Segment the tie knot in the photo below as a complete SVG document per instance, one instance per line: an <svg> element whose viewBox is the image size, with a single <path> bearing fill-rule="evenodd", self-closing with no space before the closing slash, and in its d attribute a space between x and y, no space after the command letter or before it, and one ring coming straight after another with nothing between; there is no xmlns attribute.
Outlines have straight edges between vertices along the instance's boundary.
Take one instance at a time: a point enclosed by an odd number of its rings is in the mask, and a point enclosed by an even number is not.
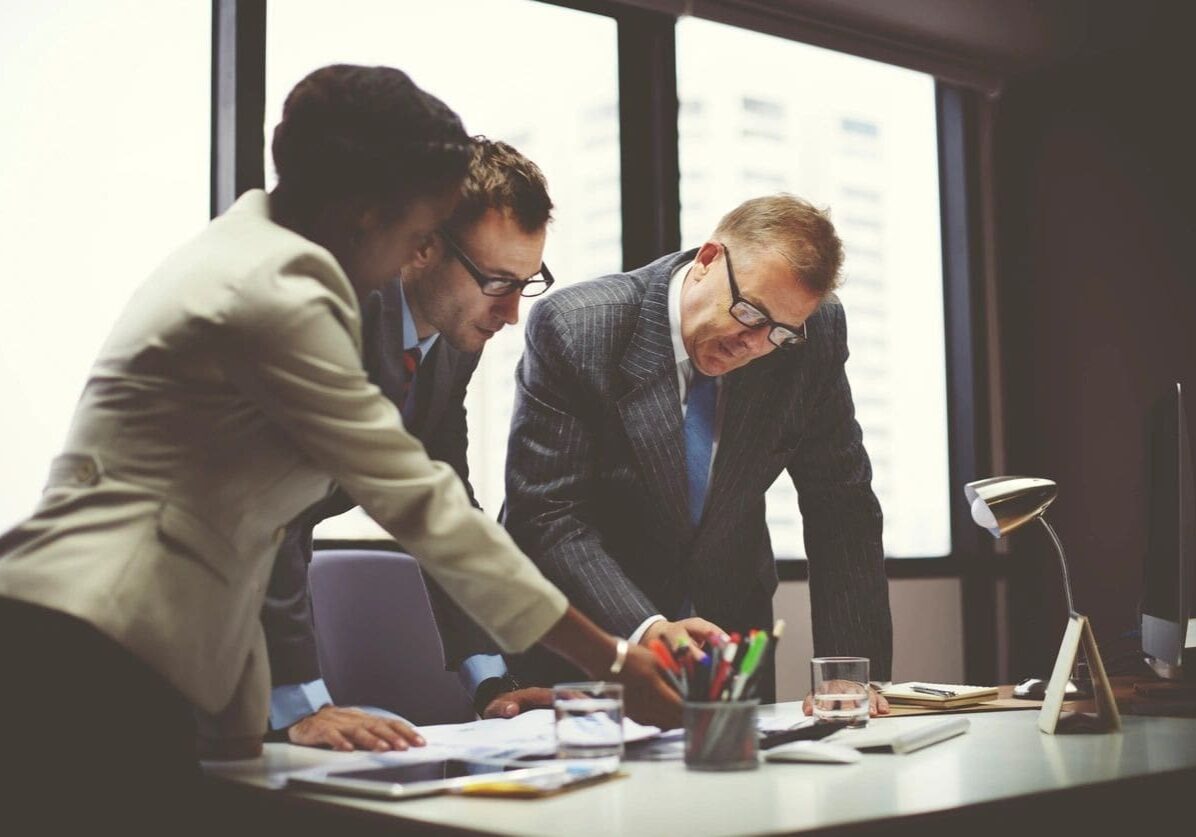
<svg viewBox="0 0 1196 837"><path fill-rule="evenodd" d="M716 379L714 377L706 375L697 370L695 366L693 369L693 375L691 383L691 388L704 388L713 385Z"/></svg>
<svg viewBox="0 0 1196 837"><path fill-rule="evenodd" d="M414 374L422 358L422 353L419 347L414 347L404 351L403 358L404 366L409 376Z"/></svg>

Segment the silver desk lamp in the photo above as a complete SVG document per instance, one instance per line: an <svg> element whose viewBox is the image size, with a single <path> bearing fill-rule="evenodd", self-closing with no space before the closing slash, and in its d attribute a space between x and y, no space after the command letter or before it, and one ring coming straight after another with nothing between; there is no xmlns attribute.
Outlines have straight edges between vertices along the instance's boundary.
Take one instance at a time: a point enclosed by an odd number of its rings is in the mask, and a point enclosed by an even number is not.
<svg viewBox="0 0 1196 837"><path fill-rule="evenodd" d="M970 504L973 520L997 539L1036 519L1046 530L1058 554L1068 611L1069 628L1050 683L1034 677L1019 684L1014 689L1015 697L1045 700L1044 715L1049 708L1055 717L1062 700L1084 697L1092 694L1088 668L1094 666L1099 669L1098 701L1101 705L1102 721L1119 725L1115 703L1112 707L1112 719L1108 719L1107 703L1113 700L1087 619L1075 610L1064 548L1058 536L1044 517L1044 513L1057 495L1057 484L1047 479L1014 476L990 478L969 483L965 486L965 495ZM1067 677L1078 666L1081 643L1088 664L1073 681ZM1054 718L1044 731L1055 732ZM1066 667L1060 667L1066 655Z"/></svg>

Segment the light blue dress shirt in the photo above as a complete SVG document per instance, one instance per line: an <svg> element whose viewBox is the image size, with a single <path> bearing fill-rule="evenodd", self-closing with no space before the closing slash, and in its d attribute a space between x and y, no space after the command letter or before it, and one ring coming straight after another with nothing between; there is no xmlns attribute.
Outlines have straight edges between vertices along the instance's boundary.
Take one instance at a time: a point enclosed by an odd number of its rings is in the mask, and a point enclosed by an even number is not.
<svg viewBox="0 0 1196 837"><path fill-rule="evenodd" d="M289 727L326 705L332 704L332 699L322 678L301 684L291 684L275 687L271 692L270 728L276 730ZM382 291L392 303L397 299L402 312L404 343L404 351L418 346L422 357L426 358L440 334L435 333L420 341L413 319L406 303L401 281L396 279ZM357 707L365 710L395 718L400 717L386 711L368 707ZM408 397L409 402L414 396L415 388L413 380ZM408 405L399 405L402 412ZM501 656L494 655L501 665Z"/></svg>

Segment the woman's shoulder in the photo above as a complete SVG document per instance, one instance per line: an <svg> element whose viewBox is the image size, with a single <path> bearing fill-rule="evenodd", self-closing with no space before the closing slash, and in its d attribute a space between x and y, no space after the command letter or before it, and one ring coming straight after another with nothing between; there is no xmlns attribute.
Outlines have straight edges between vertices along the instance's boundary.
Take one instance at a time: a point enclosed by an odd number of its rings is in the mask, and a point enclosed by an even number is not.
<svg viewBox="0 0 1196 837"><path fill-rule="evenodd" d="M180 290L208 303L200 306L228 326L255 328L302 315L314 308L329 310L337 316L358 320L360 313L353 288L336 259L327 249L270 220L265 192L248 192L227 212L214 220L202 234L174 255L168 274L187 277Z"/></svg>

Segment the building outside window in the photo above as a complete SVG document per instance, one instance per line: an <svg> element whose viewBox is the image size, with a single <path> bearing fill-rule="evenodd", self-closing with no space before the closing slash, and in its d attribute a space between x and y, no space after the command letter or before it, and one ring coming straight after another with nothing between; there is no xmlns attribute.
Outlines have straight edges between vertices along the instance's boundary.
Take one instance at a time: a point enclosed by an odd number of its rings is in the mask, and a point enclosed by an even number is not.
<svg viewBox="0 0 1196 837"><path fill-rule="evenodd" d="M846 310L850 356L847 367L859 421L874 469L873 485L885 514L885 550L889 557L930 557L950 554L946 381L935 84L929 75L691 17L677 22L682 244L692 248L706 239L724 213L747 198L787 190L828 208L846 248L845 282L838 294ZM784 473L767 494L769 529L778 558L805 556L795 488Z"/></svg>

